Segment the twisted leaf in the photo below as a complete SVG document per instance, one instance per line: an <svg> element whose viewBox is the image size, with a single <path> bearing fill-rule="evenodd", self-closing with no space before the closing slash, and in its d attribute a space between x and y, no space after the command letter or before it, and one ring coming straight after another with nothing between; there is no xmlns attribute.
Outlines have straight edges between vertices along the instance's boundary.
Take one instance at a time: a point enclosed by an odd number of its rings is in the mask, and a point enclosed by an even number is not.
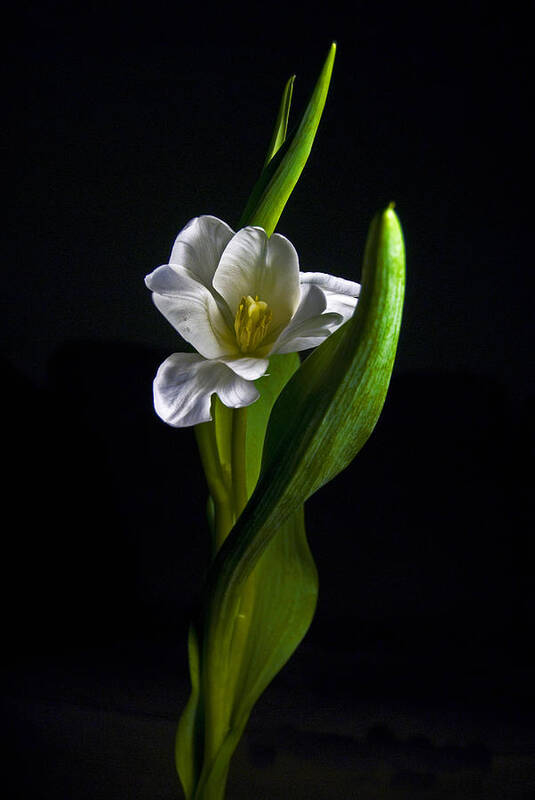
<svg viewBox="0 0 535 800"><path fill-rule="evenodd" d="M218 554L209 575L205 597L203 669L212 679L204 688L213 703L222 702L230 674L235 628L243 587L282 526L311 494L346 467L370 436L381 411L389 384L398 340L404 292L405 265L402 234L395 211L390 206L372 221L365 250L361 296L354 317L322 344L304 363L288 383L275 404L268 427L263 468L257 487L246 508ZM222 748L240 722L238 710L243 704L225 715L225 725L219 733Z"/></svg>

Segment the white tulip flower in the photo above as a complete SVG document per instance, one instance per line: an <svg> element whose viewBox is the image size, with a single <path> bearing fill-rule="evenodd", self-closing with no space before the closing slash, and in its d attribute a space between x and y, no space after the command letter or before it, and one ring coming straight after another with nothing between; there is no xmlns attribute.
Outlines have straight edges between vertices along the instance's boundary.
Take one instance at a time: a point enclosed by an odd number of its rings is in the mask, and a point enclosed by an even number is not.
<svg viewBox="0 0 535 800"><path fill-rule="evenodd" d="M153 384L155 410L164 421L174 427L192 426L210 420L211 397L215 392L227 407L239 408L252 404L260 396L254 382L267 373L270 355L302 351L317 346L349 318L355 309L360 289L359 284L322 273L300 272L297 252L288 239L278 233L269 237L261 227L246 227L235 233L227 224L213 216L206 215L192 219L179 234L171 252L170 263L157 268L144 279L152 293L155 305L182 337L194 347L197 353L174 353L161 364Z"/></svg>

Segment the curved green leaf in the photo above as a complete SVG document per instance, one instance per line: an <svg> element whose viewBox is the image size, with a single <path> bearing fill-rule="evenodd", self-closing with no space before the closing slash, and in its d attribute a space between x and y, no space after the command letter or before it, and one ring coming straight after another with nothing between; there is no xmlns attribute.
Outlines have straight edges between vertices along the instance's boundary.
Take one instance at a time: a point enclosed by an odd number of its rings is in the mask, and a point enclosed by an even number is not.
<svg viewBox="0 0 535 800"><path fill-rule="evenodd" d="M227 659L218 663L218 672L213 672L206 663L203 670L203 694L209 704L216 696L222 703L220 721L225 722L213 758L206 763L199 781L195 798L206 800L220 800L224 795L224 788L230 759L240 739L254 705L267 686L291 656L303 638L313 618L317 602L318 586L317 572L306 538L302 504L280 527L259 559L240 592L240 604L232 621L233 646L227 651Z"/></svg>
<svg viewBox="0 0 535 800"><path fill-rule="evenodd" d="M305 500L348 465L370 436L382 410L392 372L401 322L405 281L405 255L401 227L392 205L372 220L365 249L361 292L356 311L352 319L314 351L286 387L273 411L267 434L264 459L266 481L293 497L302 495Z"/></svg>
<svg viewBox="0 0 535 800"><path fill-rule="evenodd" d="M205 600L203 670L216 681L207 691L215 699L228 681L227 665L231 663L234 626L243 586L280 527L306 498L347 466L371 434L382 408L390 380L398 339L403 301L405 269L402 233L395 213L390 206L372 222L365 250L361 296L354 317L320 346L304 363L285 387L273 409L266 438L264 465L256 490L218 555L209 574Z"/></svg>
<svg viewBox="0 0 535 800"><path fill-rule="evenodd" d="M306 632L313 617L317 601L318 577L305 534L303 505L300 505L274 536L254 569L256 592L250 628L252 635L248 638L237 685L239 689L234 714L236 721L248 717L253 704L292 654Z"/></svg>

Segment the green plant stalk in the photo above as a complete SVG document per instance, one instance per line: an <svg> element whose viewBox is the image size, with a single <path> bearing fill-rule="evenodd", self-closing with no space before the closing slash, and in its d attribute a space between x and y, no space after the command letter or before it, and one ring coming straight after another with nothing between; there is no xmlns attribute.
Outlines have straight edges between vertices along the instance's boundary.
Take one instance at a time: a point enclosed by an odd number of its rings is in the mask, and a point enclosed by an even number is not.
<svg viewBox="0 0 535 800"><path fill-rule="evenodd" d="M214 505L214 532L212 558L216 555L249 499L246 464L247 408L229 409L222 404L216 396L212 401L213 421L196 426L196 438L209 489ZM210 700L205 705L205 730L204 757L207 763L216 757L228 726L230 709L226 700L233 695L232 684L237 682L239 675L230 675L227 685L214 684L209 673L204 672L202 678L202 695ZM234 654L237 661L245 647L253 609L255 593L255 576L251 576L244 586L232 636ZM204 800L212 799L211 793L214 789L206 789L211 794L205 794Z"/></svg>
<svg viewBox="0 0 535 800"><path fill-rule="evenodd" d="M231 456L233 503L236 520L245 507L249 498L247 488L246 459L247 415L247 407L239 408L233 410L232 433Z"/></svg>

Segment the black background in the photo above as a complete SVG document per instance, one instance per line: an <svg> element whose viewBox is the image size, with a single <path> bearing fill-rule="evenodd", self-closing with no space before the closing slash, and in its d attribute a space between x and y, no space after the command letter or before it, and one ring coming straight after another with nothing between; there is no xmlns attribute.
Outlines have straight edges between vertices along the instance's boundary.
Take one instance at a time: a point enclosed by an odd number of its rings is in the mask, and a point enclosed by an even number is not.
<svg viewBox="0 0 535 800"><path fill-rule="evenodd" d="M408 281L401 340L389 397L375 433L352 466L308 503L308 528L320 575L320 607L305 642L259 703L235 761L229 797L386 798L529 798L534 790L532 664L529 657L534 606L529 507L533 389L530 363L532 212L527 190L529 53L528 21L514 9L467 2L426 10L415 6L355 3L349 12L278 9L152 3L140 11L131 6L22 2L7 36L5 242L2 312L5 494L3 549L4 728L10 755L3 780L14 798L178 798L171 753L174 728L187 694L185 635L205 566L204 485L191 430L168 429L152 412L151 381L161 360L179 347L175 333L153 307L142 277L167 259L175 235L192 216L209 212L235 225L263 161L283 84L295 72L293 120L303 110L332 38L339 42L332 87L313 153L277 228L296 245L303 269L325 271L358 280L365 235L373 213L394 199L406 236Z"/></svg>

